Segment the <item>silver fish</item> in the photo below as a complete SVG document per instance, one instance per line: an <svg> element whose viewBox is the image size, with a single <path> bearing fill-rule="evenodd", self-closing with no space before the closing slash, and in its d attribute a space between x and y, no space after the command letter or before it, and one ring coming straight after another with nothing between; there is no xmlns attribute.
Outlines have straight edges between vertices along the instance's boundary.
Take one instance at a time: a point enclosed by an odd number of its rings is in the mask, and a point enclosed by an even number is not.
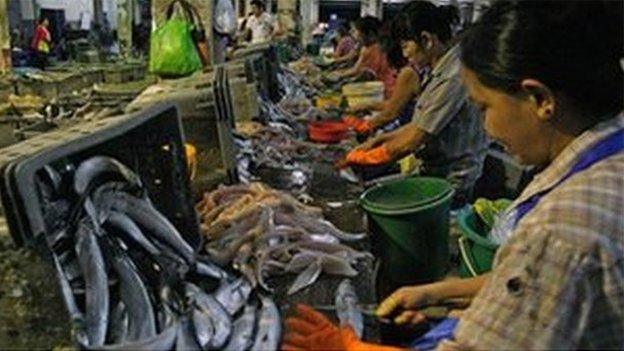
<svg viewBox="0 0 624 351"><path fill-rule="evenodd" d="M195 272L200 275L219 279L223 279L227 274L220 268L208 261L208 259L205 259L198 255L198 259L196 262L195 268Z"/></svg>
<svg viewBox="0 0 624 351"><path fill-rule="evenodd" d="M191 323L188 318L182 318L179 323L176 335L176 343L175 347L176 351L180 351L199 350L200 346L194 336L195 331Z"/></svg>
<svg viewBox="0 0 624 351"><path fill-rule="evenodd" d="M323 272L332 275L340 275L350 277L354 277L359 273L351 265L348 260L339 256L320 253L319 257L321 261L321 265Z"/></svg>
<svg viewBox="0 0 624 351"><path fill-rule="evenodd" d="M245 305L253 289L251 285L246 279L241 277L231 282L223 281L222 283L214 295L215 299L220 303L231 316L235 314Z"/></svg>
<svg viewBox="0 0 624 351"><path fill-rule="evenodd" d="M233 326L232 334L228 343L223 350L226 351L235 351L246 350L251 346L253 341L257 308L253 305L246 305L242 315L234 321Z"/></svg>
<svg viewBox="0 0 624 351"><path fill-rule="evenodd" d="M192 263L195 259L194 249L185 241L177 230L166 217L157 210L147 201L133 196L124 192L108 193L107 195L114 197L109 201L113 209L126 214L134 221L141 226L146 229L149 234L158 240L164 242L182 256L187 262Z"/></svg>
<svg viewBox="0 0 624 351"><path fill-rule="evenodd" d="M227 312L219 302L212 296L205 293L198 287L190 283L186 283L186 293L189 298L200 310L200 311L209 315L213 322L214 330L214 334L209 343L209 348L218 349L224 346L231 332L232 323L230 317Z"/></svg>
<svg viewBox="0 0 624 351"><path fill-rule="evenodd" d="M85 349L94 349L105 351L123 351L127 350L142 351L170 351L173 347L175 343L178 327L178 323L176 323L159 334L147 339L144 339L139 341L120 344L108 345L104 345L92 348L85 345L80 345Z"/></svg>
<svg viewBox="0 0 624 351"><path fill-rule="evenodd" d="M153 337L156 333L156 321L153 308L148 291L138 272L136 267L130 258L120 249L116 248L111 244L110 246L113 253L112 265L119 279L121 300L123 301L128 310L129 321L128 340L131 341L141 340Z"/></svg>
<svg viewBox="0 0 624 351"><path fill-rule="evenodd" d="M340 284L337 289L337 293L335 299L336 313L342 327L343 326L351 326L354 330L359 338L361 338L363 333L364 327L363 317L361 311L357 308L358 298L354 288L350 280L345 278Z"/></svg>
<svg viewBox="0 0 624 351"><path fill-rule="evenodd" d="M114 174L118 177L122 177L127 182L137 187L142 187L140 179L135 173L126 166L114 159L106 156L95 156L82 162L76 170L74 174L74 189L78 195L84 194L95 180L105 174Z"/></svg>
<svg viewBox="0 0 624 351"><path fill-rule="evenodd" d="M111 312L110 317L111 322L110 322L108 331L109 335L108 339L110 343L114 344L118 344L123 343L127 340L129 320L128 316L127 309L123 302L119 301L117 305L113 309Z"/></svg>
<svg viewBox="0 0 624 351"><path fill-rule="evenodd" d="M154 245L143 233L136 223L125 214L115 211L111 211L106 222L118 230L118 231L138 244L152 255L160 255L160 250L154 246Z"/></svg>
<svg viewBox="0 0 624 351"><path fill-rule="evenodd" d="M344 258L348 260L353 263L360 259L374 259L374 257L371 253L358 251L348 246L342 244L338 244L322 242L309 240L298 241L298 245L301 249L305 249L313 251L319 251L328 254L339 256Z"/></svg>
<svg viewBox="0 0 624 351"><path fill-rule="evenodd" d="M322 272L322 264L321 259L317 259L304 270L299 274L291 286L288 291L288 295L291 295L313 284L318 278Z"/></svg>
<svg viewBox="0 0 624 351"><path fill-rule="evenodd" d="M103 255L93 230L85 221L81 221L76 232L76 253L79 265L85 282L86 296L86 327L90 345L95 346L99 346L103 345L105 341L108 322L109 308L110 301L109 297L108 280Z"/></svg>
<svg viewBox="0 0 624 351"><path fill-rule="evenodd" d="M282 331L280 312L274 302L268 297L260 295L260 298L262 307L260 313L256 336L251 351L257 351L276 350L278 349Z"/></svg>
<svg viewBox="0 0 624 351"><path fill-rule="evenodd" d="M213 337L215 332L213 322L209 315L202 311L197 308L193 308L192 316L195 333L198 342L202 349L207 349Z"/></svg>
<svg viewBox="0 0 624 351"><path fill-rule="evenodd" d="M290 262L286 265L285 269L287 272L296 273L300 272L318 260L318 256L316 253L309 251L303 251L305 252L300 252L294 255Z"/></svg>
<svg viewBox="0 0 624 351"><path fill-rule="evenodd" d="M73 326L76 331L75 337L78 342L83 345L87 345L89 343L88 338L84 330L84 316L77 306L70 284L66 276L56 255L53 254L52 256L61 289L63 300L70 315L70 318Z"/></svg>

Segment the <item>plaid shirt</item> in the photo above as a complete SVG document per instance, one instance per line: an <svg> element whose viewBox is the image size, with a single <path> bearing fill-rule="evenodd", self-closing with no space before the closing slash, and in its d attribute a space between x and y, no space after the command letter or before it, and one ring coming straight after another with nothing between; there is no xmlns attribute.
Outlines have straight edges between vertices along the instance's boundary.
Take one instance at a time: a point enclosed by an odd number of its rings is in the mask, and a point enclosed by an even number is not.
<svg viewBox="0 0 624 351"><path fill-rule="evenodd" d="M460 71L459 46L454 46L445 54L426 77L423 82L423 90L417 102L413 117L413 123L434 137L429 138L423 148L416 153L416 157L423 161L423 175L435 176L447 178L458 191L469 191L480 176L489 141L484 130L481 114L469 100L466 88L461 84Z"/></svg>
<svg viewBox="0 0 624 351"><path fill-rule="evenodd" d="M530 349L624 349L624 153L619 153L595 164L588 169L574 175L542 198L538 205L521 220L506 244L497 253L491 278L476 297L471 306L463 315L455 335L457 345L463 349L525 350ZM556 183L577 161L582 152L617 130L624 127L624 113L584 133L569 145L548 168L535 178L515 203L519 203Z"/></svg>

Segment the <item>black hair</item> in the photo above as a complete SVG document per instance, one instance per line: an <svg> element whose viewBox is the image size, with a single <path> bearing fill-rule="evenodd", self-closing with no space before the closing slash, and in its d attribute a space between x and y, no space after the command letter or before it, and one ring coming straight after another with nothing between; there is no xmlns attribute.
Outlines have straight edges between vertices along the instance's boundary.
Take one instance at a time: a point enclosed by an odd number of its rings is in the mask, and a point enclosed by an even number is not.
<svg viewBox="0 0 624 351"><path fill-rule="evenodd" d="M41 14L43 15L40 15L38 20L38 24L42 24L45 20L49 20L48 19L45 15Z"/></svg>
<svg viewBox="0 0 624 351"><path fill-rule="evenodd" d="M341 36L345 36L349 34L349 32L348 23L344 21L340 21L336 29L336 32Z"/></svg>
<svg viewBox="0 0 624 351"><path fill-rule="evenodd" d="M392 30L392 24L393 20L385 20L379 31L380 40L379 40L383 51L390 65L397 70L402 68L408 63L406 58L403 55L402 49L399 41L395 39Z"/></svg>
<svg viewBox="0 0 624 351"><path fill-rule="evenodd" d="M266 10L266 6L264 2L260 0L254 0L250 2L251 7L252 6L256 6L261 9L264 10Z"/></svg>
<svg viewBox="0 0 624 351"><path fill-rule="evenodd" d="M446 43L452 39L452 26L459 23L459 17L457 8L450 6L437 6L430 2L423 0L417 0L406 5L398 15L394 18L392 28L393 34L397 40L413 40L421 44L421 39L420 35L424 31L437 35L441 42Z"/></svg>
<svg viewBox="0 0 624 351"><path fill-rule="evenodd" d="M555 92L564 96L584 115L591 115L592 120L587 122L598 122L598 118L621 111L624 106L624 73L619 61L624 55L624 13L621 2L572 0L562 1L497 1L465 35L461 44L461 59L464 65L475 73L482 84L512 94L519 93L521 80L528 78L537 79Z"/></svg>
<svg viewBox="0 0 624 351"><path fill-rule="evenodd" d="M366 16L359 19L354 22L354 27L361 33L362 37L361 39L364 46L369 46L379 41L379 30L382 24L380 20L374 17L370 16Z"/></svg>

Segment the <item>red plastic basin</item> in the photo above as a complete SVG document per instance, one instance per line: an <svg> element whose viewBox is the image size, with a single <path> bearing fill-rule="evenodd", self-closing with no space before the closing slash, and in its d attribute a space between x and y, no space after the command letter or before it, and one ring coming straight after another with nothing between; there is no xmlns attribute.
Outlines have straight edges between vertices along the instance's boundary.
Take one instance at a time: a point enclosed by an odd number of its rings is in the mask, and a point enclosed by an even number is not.
<svg viewBox="0 0 624 351"><path fill-rule="evenodd" d="M317 122L310 122L308 125L308 133L310 140L317 142L324 143L335 143L339 142L343 140L348 136L349 128L344 122L338 121L321 121Z"/></svg>

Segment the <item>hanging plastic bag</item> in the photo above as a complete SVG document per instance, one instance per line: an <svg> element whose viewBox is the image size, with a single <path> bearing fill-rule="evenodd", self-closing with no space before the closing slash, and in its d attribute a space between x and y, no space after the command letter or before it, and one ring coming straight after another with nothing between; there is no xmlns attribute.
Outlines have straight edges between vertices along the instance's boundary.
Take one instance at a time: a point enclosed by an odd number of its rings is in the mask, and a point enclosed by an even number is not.
<svg viewBox="0 0 624 351"><path fill-rule="evenodd" d="M149 68L150 72L162 76L187 76L202 68L202 63L195 44L193 36L194 26L191 19L175 17L173 6L179 1L173 1L170 7L165 23L154 31L151 35L150 54L150 59Z"/></svg>
<svg viewBox="0 0 624 351"><path fill-rule="evenodd" d="M237 24L236 13L233 5L231 0L218 0L216 6L214 10L214 27L217 32L221 34L233 34L237 29Z"/></svg>

